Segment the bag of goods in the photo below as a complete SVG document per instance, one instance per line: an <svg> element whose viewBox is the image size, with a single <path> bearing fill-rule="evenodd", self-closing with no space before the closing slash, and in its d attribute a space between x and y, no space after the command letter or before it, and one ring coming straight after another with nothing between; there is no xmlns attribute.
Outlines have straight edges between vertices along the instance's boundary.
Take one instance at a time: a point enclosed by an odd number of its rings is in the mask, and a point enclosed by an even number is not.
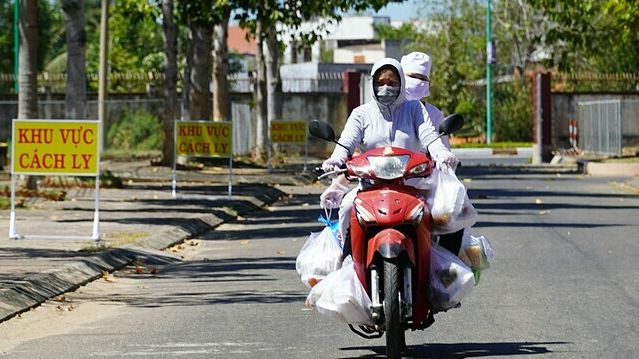
<svg viewBox="0 0 639 359"><path fill-rule="evenodd" d="M469 227L475 224L477 220L478 214L471 202L466 194L464 196L462 208L458 215L447 222L438 224L433 221L431 229L431 234L438 235L452 233L456 232L464 228Z"/></svg>
<svg viewBox="0 0 639 359"><path fill-rule="evenodd" d="M476 221L477 213L468 198L465 187L458 179L452 169L445 167L443 170L435 169L431 175L429 180L420 184L423 187L429 187L430 191L427 200L427 204L431 211L432 223L431 234L442 234L455 232L467 226L473 225Z"/></svg>
<svg viewBox="0 0 639 359"><path fill-rule="evenodd" d="M494 259L494 251L487 238L481 235L475 235L471 233L470 228L466 228L464 231L459 257L466 265L470 267L474 274L476 284L480 283L481 271L489 268L491 263Z"/></svg>
<svg viewBox="0 0 639 359"><path fill-rule="evenodd" d="M435 169L430 177L435 176L434 181L435 187L431 194L432 199L431 206L431 214L434 223L439 225L447 223L461 212L466 192L465 188L462 183L458 180L453 170L447 167L442 170Z"/></svg>
<svg viewBox="0 0 639 359"><path fill-rule="evenodd" d="M296 270L301 277L301 281L310 289L329 274L339 269L341 265L342 247L340 242L336 235L333 222L324 219L320 216L320 220L328 225L320 232L312 232L297 256L296 263ZM328 214L326 218L331 218Z"/></svg>
<svg viewBox="0 0 639 359"><path fill-rule="evenodd" d="M352 261L345 261L345 264L338 270L330 274L310 291L306 301L306 306L314 306L320 314L332 319L355 325L373 325L371 306L371 301L358 278Z"/></svg>
<svg viewBox="0 0 639 359"><path fill-rule="evenodd" d="M470 268L466 265L456 256L436 243L432 242L430 253L430 266L429 279L428 298L432 310L436 312L443 311L456 307L466 295L470 293L474 287L474 275Z"/></svg>

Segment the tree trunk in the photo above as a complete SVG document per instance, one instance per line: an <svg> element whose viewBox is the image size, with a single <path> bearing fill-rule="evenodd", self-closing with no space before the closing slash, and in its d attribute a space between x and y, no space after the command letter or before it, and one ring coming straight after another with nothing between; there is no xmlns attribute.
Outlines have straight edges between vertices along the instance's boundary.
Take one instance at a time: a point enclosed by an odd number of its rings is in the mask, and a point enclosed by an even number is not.
<svg viewBox="0 0 639 359"><path fill-rule="evenodd" d="M186 46L185 65L183 71L183 78L182 101L181 116L181 120L186 121L190 121L190 97L191 81L190 81L193 63L193 35L190 29Z"/></svg>
<svg viewBox="0 0 639 359"><path fill-rule="evenodd" d="M164 53L166 58L165 81L164 87L165 109L163 121L164 142L162 152L162 164L167 165L172 165L174 154L174 122L176 118L177 104L177 27L174 21L173 7L173 0L162 0L162 7L163 21L162 23L163 31Z"/></svg>
<svg viewBox="0 0 639 359"><path fill-rule="evenodd" d="M65 117L69 119L86 119L86 107L87 95L86 86L87 82L86 71L86 40L85 23L84 0L63 0L62 4L62 8L65 18L65 24L67 51L67 64L66 68L67 76L65 100Z"/></svg>
<svg viewBox="0 0 639 359"><path fill-rule="evenodd" d="M19 83L18 106L18 118L23 119L34 119L38 118L37 103L37 22L37 0L22 0L20 3L20 11L21 15L19 25L20 40L19 55Z"/></svg>
<svg viewBox="0 0 639 359"><path fill-rule="evenodd" d="M211 120L212 100L210 88L211 80L211 62L212 28L207 26L194 25L193 30L193 67L191 75L191 106L190 111L192 120Z"/></svg>
<svg viewBox="0 0 639 359"><path fill-rule="evenodd" d="M22 0L20 3L20 10L19 33L20 37L19 56L19 68L18 119L38 119L37 94L37 48L38 44L37 27L37 0ZM37 189L36 176L27 176L26 185L28 189Z"/></svg>
<svg viewBox="0 0 639 359"><path fill-rule="evenodd" d="M281 92L281 84L279 70L279 44L275 30L275 28L271 27L268 30L266 51L265 55L266 69L267 95L267 117L269 126L272 121L277 120L281 120L282 113Z"/></svg>
<svg viewBox="0 0 639 359"><path fill-rule="evenodd" d="M257 119L256 134L257 132L256 145L256 159L264 159L265 157L266 146L268 145L268 128L266 102L265 91L266 93L266 71L264 61L263 47L264 43L262 34L263 30L263 22L258 18L256 25L256 43L257 47L256 56L256 79L255 96ZM263 0L260 3L260 9L263 9Z"/></svg>
<svg viewBox="0 0 639 359"><path fill-rule="evenodd" d="M227 7L221 24L215 26L215 33L213 38L214 44L214 51L213 72L214 76L213 87L213 117L214 121L231 121L231 101L229 95L229 83L227 78L228 74L228 46L227 42L228 36L228 23L230 12L230 7Z"/></svg>

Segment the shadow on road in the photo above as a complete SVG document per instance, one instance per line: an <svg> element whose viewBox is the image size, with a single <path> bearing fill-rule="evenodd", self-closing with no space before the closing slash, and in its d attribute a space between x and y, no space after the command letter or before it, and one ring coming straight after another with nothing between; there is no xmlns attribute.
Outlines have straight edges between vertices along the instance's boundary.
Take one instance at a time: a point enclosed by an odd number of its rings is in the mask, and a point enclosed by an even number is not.
<svg viewBox="0 0 639 359"><path fill-rule="evenodd" d="M279 280L276 270L295 271L295 258L287 257L260 257L258 258L239 258L217 259L213 261L204 261L181 263L160 268L155 275L146 275L132 274L126 275L132 278L146 277L154 281L152 285L168 289L161 294L151 295L142 293L138 295L131 293L109 296L108 301L122 302L133 306L149 308L172 306L182 306L224 304L293 303L294 302L303 303L307 294L301 290L292 290L278 289L272 286L259 285L256 283L273 282ZM214 283L230 283L229 286L215 286Z"/></svg>
<svg viewBox="0 0 639 359"><path fill-rule="evenodd" d="M448 359L475 358L493 356L504 356L525 355L546 354L554 352L549 350L546 345L571 344L568 342L559 342L511 342L489 343L465 343L429 344L408 346L407 351L403 356L405 358L411 358ZM341 348L343 351L369 349L375 353L356 357L344 357L347 358L385 358L385 347L381 346L367 347L353 347Z"/></svg>

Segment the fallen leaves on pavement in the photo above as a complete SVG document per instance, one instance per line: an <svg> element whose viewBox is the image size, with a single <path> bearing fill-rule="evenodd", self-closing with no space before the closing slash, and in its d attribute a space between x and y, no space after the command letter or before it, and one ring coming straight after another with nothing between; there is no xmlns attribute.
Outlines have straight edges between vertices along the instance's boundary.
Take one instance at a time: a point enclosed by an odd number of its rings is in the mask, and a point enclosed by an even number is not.
<svg viewBox="0 0 639 359"><path fill-rule="evenodd" d="M116 277L111 274L107 272L103 272L102 274L102 278L104 281L111 282L116 282Z"/></svg>

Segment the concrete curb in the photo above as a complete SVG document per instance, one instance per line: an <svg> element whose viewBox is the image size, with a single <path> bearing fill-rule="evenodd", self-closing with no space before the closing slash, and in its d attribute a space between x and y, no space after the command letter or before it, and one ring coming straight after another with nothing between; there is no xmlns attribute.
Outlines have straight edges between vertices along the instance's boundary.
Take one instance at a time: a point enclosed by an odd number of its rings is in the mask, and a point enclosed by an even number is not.
<svg viewBox="0 0 639 359"><path fill-rule="evenodd" d="M639 163L608 162L580 161L578 161L579 170L583 173L594 176L629 177L639 176Z"/></svg>
<svg viewBox="0 0 639 359"><path fill-rule="evenodd" d="M106 272L112 272L122 268L139 258L147 256L150 252L162 250L199 235L237 217L230 214L217 216L212 214L206 214L199 217L183 220L172 228L155 234L142 240L137 246L131 246L116 248L90 256L78 261L73 261L49 270L28 276L18 283L5 288L0 288L0 323L39 305L48 300L79 287L101 277ZM267 187L264 191L248 199L237 201L238 206L234 209L237 215L242 215L270 204L282 197L285 193L273 187Z"/></svg>

